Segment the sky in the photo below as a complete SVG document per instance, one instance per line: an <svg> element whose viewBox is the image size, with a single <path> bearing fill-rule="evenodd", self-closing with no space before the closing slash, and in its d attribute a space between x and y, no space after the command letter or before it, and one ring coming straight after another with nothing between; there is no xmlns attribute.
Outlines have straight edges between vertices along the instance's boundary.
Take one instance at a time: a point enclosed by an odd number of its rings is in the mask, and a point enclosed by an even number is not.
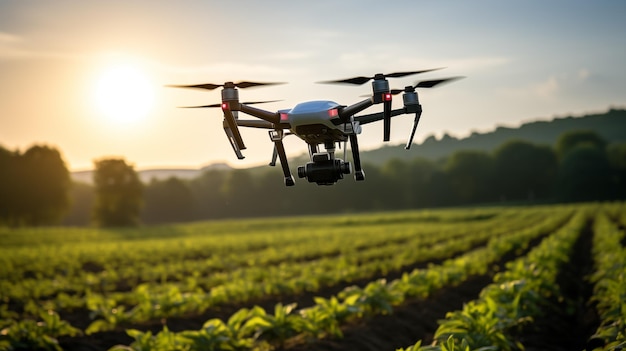
<svg viewBox="0 0 626 351"><path fill-rule="evenodd" d="M419 92L424 112L414 141L418 143L431 135L465 137L474 132L488 132L499 126L515 127L525 122L594 113L626 106L626 1L551 0L505 1L498 0L454 1L391 0L239 1L160 1L138 0L85 1L73 0L42 1L0 0L0 147L23 151L35 144L57 147L71 171L92 169L94 160L121 156L138 170L154 168L198 168L223 161L234 167L249 167L269 162L273 146L265 130L241 128L246 145L245 160L237 160L223 132L220 109L182 109L177 107L219 103L220 90L208 91L168 88L168 84L222 83L229 81L287 82L283 85L240 90L241 101L281 100L256 107L273 111L290 108L303 101L331 100L346 106L359 101L372 90L369 83L362 86L324 85L315 82L394 72L438 68L443 69L415 76L390 79L390 88L399 88L423 80L462 76L466 78ZM363 150L382 146L382 124L378 122L364 126L358 142ZM391 144L404 144L414 117L405 114L392 120ZM306 144L293 135L284 140L290 157L306 152ZM401 108L401 96L395 97L394 108ZM382 106L374 106L365 112L379 112Z"/></svg>

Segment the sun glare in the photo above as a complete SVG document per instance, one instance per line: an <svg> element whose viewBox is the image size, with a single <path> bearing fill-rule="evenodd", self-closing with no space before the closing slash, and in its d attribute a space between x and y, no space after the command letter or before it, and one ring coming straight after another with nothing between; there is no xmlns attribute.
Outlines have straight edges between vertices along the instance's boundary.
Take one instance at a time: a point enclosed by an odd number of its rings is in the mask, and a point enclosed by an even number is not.
<svg viewBox="0 0 626 351"><path fill-rule="evenodd" d="M128 125L137 122L146 117L152 108L154 103L154 89L152 84L145 73L137 67L130 65L118 64L109 67L102 72L97 80L94 92L94 102L98 112L102 117L106 118L108 122L112 122L118 125Z"/></svg>

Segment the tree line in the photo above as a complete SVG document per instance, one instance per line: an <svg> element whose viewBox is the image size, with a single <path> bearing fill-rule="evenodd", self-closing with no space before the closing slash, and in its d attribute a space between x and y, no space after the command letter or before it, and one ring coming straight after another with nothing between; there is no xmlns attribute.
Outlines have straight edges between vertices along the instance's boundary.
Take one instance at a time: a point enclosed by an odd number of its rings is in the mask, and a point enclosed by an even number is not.
<svg viewBox="0 0 626 351"><path fill-rule="evenodd" d="M58 150L48 146L36 145L23 152L10 151L0 146L0 225L16 226L27 225L43 225L60 222L70 205L70 199L69 192L72 185L69 172Z"/></svg>
<svg viewBox="0 0 626 351"><path fill-rule="evenodd" d="M72 183L58 151L51 148L38 146L22 154L0 149L0 202L0 224L44 225L49 224L119 226L166 223L223 218L338 213L485 204L523 204L557 202L626 200L626 143L608 143L596 133L589 131L570 131L561 135L554 146L541 145L519 140L506 142L491 152L467 150L458 151L445 158L433 160L418 157L411 160L392 159L380 166L365 164L366 182L356 182L349 178L329 187L306 183L305 179L298 179L295 187L284 187L280 167L257 169L210 170L191 180L172 178L141 183L133 166L122 159L103 159L95 161L94 184ZM35 168L31 153L46 154L49 160L40 164L40 170ZM54 183L56 191L42 191ZM43 174L59 174L49 178ZM46 197L57 199L43 201Z"/></svg>
<svg viewBox="0 0 626 351"><path fill-rule="evenodd" d="M617 200L626 199L626 143L610 145L597 134L590 131L573 131L562 134L553 147L516 140L507 142L491 152L466 150L456 152L446 158L434 161L418 157L412 160L391 159L381 166L365 165L366 182L356 182L349 177L329 187L306 183L305 179L298 179L295 187L285 187L279 167L274 168L219 170L210 170L191 180L174 178L150 181L143 189L143 206L137 217L140 222L151 224L222 218L316 214L488 204L513 204Z"/></svg>

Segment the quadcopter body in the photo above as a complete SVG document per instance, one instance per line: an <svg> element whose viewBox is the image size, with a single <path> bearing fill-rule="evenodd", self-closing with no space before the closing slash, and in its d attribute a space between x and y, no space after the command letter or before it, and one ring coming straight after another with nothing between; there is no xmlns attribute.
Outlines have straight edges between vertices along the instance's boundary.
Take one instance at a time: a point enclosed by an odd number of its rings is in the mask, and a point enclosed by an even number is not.
<svg viewBox="0 0 626 351"><path fill-rule="evenodd" d="M222 87L220 104L194 106L190 108L221 108L224 116L223 127L234 152L239 159L244 159L242 152L246 147L239 131L239 127L247 127L267 129L270 139L275 144L270 166L275 166L279 157L286 186L294 186L295 182L290 170L282 138L288 135L296 135L308 145L310 160L307 164L298 167L298 177L320 185L332 185L354 171L354 177L358 182L366 179L361 165L357 135L361 133L361 126L369 123L384 120L383 141L390 141L390 122L392 117L407 114L415 114L414 121L410 136L405 148L410 148L422 111L416 88L431 88L441 83L460 78L456 77L436 80L422 81L401 90L390 89L387 77L394 78L431 71L427 70L386 74L377 74L372 77L358 77L321 83L360 85L372 80L372 95L363 100L348 106L327 100L322 100L303 102L290 109L285 109L274 112L257 108L250 105L274 101L239 102L239 89L267 85L281 84L283 83L229 82L222 84L176 85L172 87L193 88L211 90ZM403 108L391 110L392 96L403 92ZM383 104L383 112L356 116L361 112L376 104ZM346 145L349 141L354 165L345 160ZM344 143L344 159L337 158L335 154L336 146ZM239 118L240 112L257 118L252 120Z"/></svg>

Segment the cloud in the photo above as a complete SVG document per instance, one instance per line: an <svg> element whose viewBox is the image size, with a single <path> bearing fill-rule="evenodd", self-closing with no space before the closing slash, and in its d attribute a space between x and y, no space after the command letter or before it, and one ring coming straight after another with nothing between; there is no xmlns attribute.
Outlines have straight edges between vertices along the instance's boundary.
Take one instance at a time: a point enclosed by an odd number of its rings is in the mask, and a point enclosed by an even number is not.
<svg viewBox="0 0 626 351"><path fill-rule="evenodd" d="M18 42L22 39L16 35L4 32L0 32L0 44L2 44Z"/></svg>
<svg viewBox="0 0 626 351"><path fill-rule="evenodd" d="M16 35L10 33L4 32L0 32L0 58L13 57L17 57L22 56L23 52L16 47L22 40L22 38Z"/></svg>
<svg viewBox="0 0 626 351"><path fill-rule="evenodd" d="M531 89L535 95L541 98L551 98L555 96L561 89L561 84L555 76L551 76L546 80L542 82L532 85Z"/></svg>
<svg viewBox="0 0 626 351"><path fill-rule="evenodd" d="M265 59L274 60L289 61L293 61L306 60L317 54L311 51L279 51L277 52L273 52L269 54L264 56Z"/></svg>
<svg viewBox="0 0 626 351"><path fill-rule="evenodd" d="M257 76L279 75L285 71L280 67L277 67L259 64L254 64L231 62L217 62L201 65L182 67L184 66L171 65L154 62L153 65L166 72L175 74L186 75L221 77L228 73L231 77L225 79L236 79L240 78L244 79ZM236 72L235 77L231 76Z"/></svg>
<svg viewBox="0 0 626 351"><path fill-rule="evenodd" d="M36 50L28 48L29 41L27 38L6 32L0 32L0 59L19 59L42 58L67 59L79 59L84 57L85 55L70 52L64 53L45 50Z"/></svg>
<svg viewBox="0 0 626 351"><path fill-rule="evenodd" d="M510 58L498 56L487 56L452 58L423 57L417 58L421 55L413 55L399 56L395 54L398 50L391 48L385 48L381 50L365 51L353 51L339 55L340 62L350 68L367 66L371 67L375 63L383 64L387 67L392 67L396 70L444 67L452 69L456 72L470 72L504 65L512 61Z"/></svg>
<svg viewBox="0 0 626 351"><path fill-rule="evenodd" d="M495 67L496 66L501 66L507 64L512 61L510 58L497 56L490 57L492 56L483 57L479 56L480 57L470 57L447 60L443 60L443 64L448 67L453 67L461 71L472 71Z"/></svg>
<svg viewBox="0 0 626 351"><path fill-rule="evenodd" d="M584 82L585 81L590 77L590 72L586 69L582 68L584 69L580 69L577 74L577 77L579 80Z"/></svg>
<svg viewBox="0 0 626 351"><path fill-rule="evenodd" d="M586 85L593 76L591 72L586 68L582 68L574 72L569 72L558 74L552 74L542 79L517 88L505 88L500 90L500 93L505 96L512 97L535 98L547 100L551 99L555 99L564 95L571 94L577 89Z"/></svg>

